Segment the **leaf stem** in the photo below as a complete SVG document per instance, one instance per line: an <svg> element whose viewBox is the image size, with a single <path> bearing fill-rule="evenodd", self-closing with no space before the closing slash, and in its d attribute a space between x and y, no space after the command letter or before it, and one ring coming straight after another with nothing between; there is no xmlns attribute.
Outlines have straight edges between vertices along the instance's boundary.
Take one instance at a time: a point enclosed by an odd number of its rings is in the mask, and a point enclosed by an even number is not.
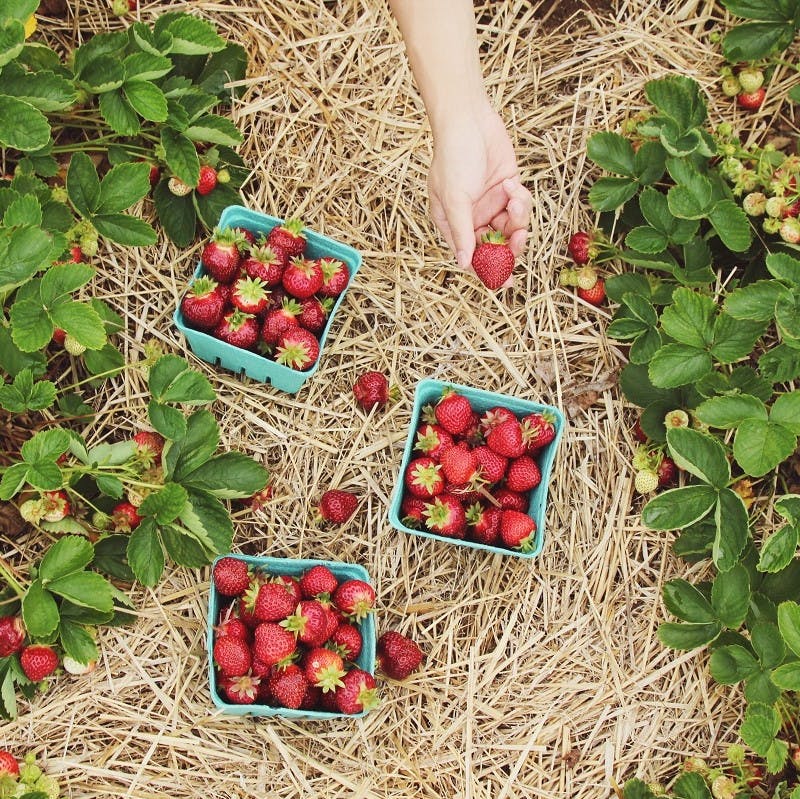
<svg viewBox="0 0 800 799"><path fill-rule="evenodd" d="M20 598L26 593L26 589L16 578L12 567L0 556L0 575L9 585Z"/></svg>

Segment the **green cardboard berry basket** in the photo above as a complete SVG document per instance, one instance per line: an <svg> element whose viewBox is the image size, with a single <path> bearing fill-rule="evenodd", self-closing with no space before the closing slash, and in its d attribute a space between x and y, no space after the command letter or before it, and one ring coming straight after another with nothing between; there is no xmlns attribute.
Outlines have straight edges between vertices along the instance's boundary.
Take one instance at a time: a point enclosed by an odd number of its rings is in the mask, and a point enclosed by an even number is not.
<svg viewBox="0 0 800 799"><path fill-rule="evenodd" d="M558 446L564 431L565 421L563 413L556 407L472 387L427 378L420 381L416 388L409 432L406 442L395 490L389 510L389 521L394 528L402 532L452 544L504 555L530 559L540 554L544 541L548 487ZM528 514L536 522L536 534L533 547L528 553L500 546L485 545L474 541L456 539L409 527L401 521L401 505L405 489L404 476L407 467L413 456L416 430L419 424L423 406L435 403L448 386L467 398L475 411L481 413L495 406L505 406L519 418L530 413L546 411L554 416L555 437L537 459L541 473L541 483L531 491Z"/></svg>
<svg viewBox="0 0 800 799"><path fill-rule="evenodd" d="M173 316L174 324L185 338L191 350L203 361L247 376L260 382L268 383L287 393L296 393L317 370L323 355L325 343L335 315L362 262L361 254L356 249L309 229L303 229L307 240L306 251L311 258L330 257L340 260L347 266L350 276L347 287L336 299L323 332L319 338L320 352L316 362L307 371L299 371L278 363L255 352L245 350L218 339L208 333L191 328L186 323L178 304ZM285 220L239 206L227 206L221 214L218 227L240 227L250 230L256 234L267 233ZM198 263L194 276L195 280L204 273L202 263Z"/></svg>
<svg viewBox="0 0 800 799"><path fill-rule="evenodd" d="M294 719L308 719L359 718L365 716L367 711L356 714L347 714L323 711L303 710L258 704L244 705L226 702L217 691L215 666L213 662L214 628L217 622L222 602L212 580L210 586L206 638L207 645L209 685L212 703L226 715L261 717L282 717ZM237 552L215 558L214 564L223 557L234 557L247 563L252 568L274 575L287 575L298 577L314 566L321 565L327 566L340 582L350 579L358 579L371 584L367 570L360 565L314 559L290 559L241 555ZM358 667L374 676L375 672L377 629L374 611L358 624L362 637L362 649L356 661Z"/></svg>

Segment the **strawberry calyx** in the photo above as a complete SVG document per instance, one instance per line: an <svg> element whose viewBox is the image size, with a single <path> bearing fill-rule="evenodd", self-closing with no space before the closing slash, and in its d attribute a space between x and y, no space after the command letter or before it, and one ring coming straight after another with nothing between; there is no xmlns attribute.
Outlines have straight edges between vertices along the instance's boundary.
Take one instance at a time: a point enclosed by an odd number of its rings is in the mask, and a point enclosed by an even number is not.
<svg viewBox="0 0 800 799"><path fill-rule="evenodd" d="M219 284L211 277L207 275L203 275L193 282L190 287L190 290L195 298L202 298L214 292Z"/></svg>
<svg viewBox="0 0 800 799"><path fill-rule="evenodd" d="M507 245L507 239L501 231L495 230L491 230L484 233L481 237L481 242L486 244L503 245Z"/></svg>

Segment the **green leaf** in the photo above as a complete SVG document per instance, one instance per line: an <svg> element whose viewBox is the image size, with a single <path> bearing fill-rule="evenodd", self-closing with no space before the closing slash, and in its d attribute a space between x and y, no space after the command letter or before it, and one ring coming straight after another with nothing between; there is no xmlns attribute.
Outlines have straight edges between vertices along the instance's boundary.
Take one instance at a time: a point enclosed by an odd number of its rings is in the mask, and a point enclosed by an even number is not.
<svg viewBox="0 0 800 799"><path fill-rule="evenodd" d="M780 22L791 20L791 15L787 16L778 2L765 2L762 0L722 0L722 5L729 10L732 14L749 19Z"/></svg>
<svg viewBox="0 0 800 799"><path fill-rule="evenodd" d="M774 278L794 286L800 286L800 260L785 253L770 253L765 260L766 265L769 272Z"/></svg>
<svg viewBox="0 0 800 799"><path fill-rule="evenodd" d="M639 182L643 186L649 186L660 181L664 173L667 154L661 144L655 141L643 141L635 155L635 172Z"/></svg>
<svg viewBox="0 0 800 799"><path fill-rule="evenodd" d="M161 577L164 567L164 553L154 520L147 517L130 535L127 548L127 558L131 569L139 581L146 586L153 586L157 584Z"/></svg>
<svg viewBox="0 0 800 799"><path fill-rule="evenodd" d="M43 588L42 583L38 580L33 580L22 600L22 617L29 636L34 640L47 638L57 629L60 618L58 608L54 598L48 591Z"/></svg>
<svg viewBox="0 0 800 799"><path fill-rule="evenodd" d="M769 382L789 382L800 376L800 351L783 344L773 347L762 355L757 362L759 371Z"/></svg>
<svg viewBox="0 0 800 799"><path fill-rule="evenodd" d="M759 669L759 671L749 678L746 684L744 693L746 701L750 703L763 703L769 705L774 703L780 698L780 691L772 681L770 670Z"/></svg>
<svg viewBox="0 0 800 799"><path fill-rule="evenodd" d="M230 88L226 85L236 81L241 81L246 77L248 61L248 54L244 47L234 42L227 42L223 49L212 54L201 71L195 82L199 87L224 101L229 100L232 94L238 96L243 92L243 87Z"/></svg>
<svg viewBox="0 0 800 799"><path fill-rule="evenodd" d="M95 94L99 94L121 88L125 80L125 74L122 62L116 58L109 56L100 56L90 61L81 71L79 78L81 84L85 86L87 90Z"/></svg>
<svg viewBox="0 0 800 799"><path fill-rule="evenodd" d="M55 579L49 583L47 587L51 592L60 596L77 605L94 609L101 612L110 612L113 608L113 599L110 586L105 578L94 572L80 571Z"/></svg>
<svg viewBox="0 0 800 799"><path fill-rule="evenodd" d="M5 293L29 280L39 269L50 263L53 240L52 236L40 228L32 227L21 227L13 230L5 243L0 238L0 293ZM30 348L22 351L32 351ZM39 349L38 345L32 349Z"/></svg>
<svg viewBox="0 0 800 799"><path fill-rule="evenodd" d="M30 368L25 368L17 374L12 384L0 386L0 405L13 413L21 413L27 410L41 410L49 407L54 403L56 396L56 389L55 384L48 380L34 382L33 373Z"/></svg>
<svg viewBox="0 0 800 799"><path fill-rule="evenodd" d="M155 209L160 223L170 240L179 247L188 247L194 239L197 227L197 214L191 196L178 197L169 190L167 182L162 180L153 191Z"/></svg>
<svg viewBox="0 0 800 799"><path fill-rule="evenodd" d="M179 518L183 525L203 546L209 556L230 551L233 534L233 526L228 512L222 503L209 492L194 488L190 488L188 501Z"/></svg>
<svg viewBox="0 0 800 799"><path fill-rule="evenodd" d="M67 451L70 445L70 434L62 428L50 428L36 433L29 439L22 444L21 453L24 460L30 464L39 463L43 461L50 461L55 462L57 458Z"/></svg>
<svg viewBox="0 0 800 799"><path fill-rule="evenodd" d="M651 328L635 340L631 346L629 353L629 357L632 363L639 364L647 364L663 344L661 337L657 329Z"/></svg>
<svg viewBox="0 0 800 799"><path fill-rule="evenodd" d="M758 754L764 757L772 744L774 738L780 728L780 719L776 711L768 705L752 704L746 710L745 719L740 729L741 736L745 743L749 746Z"/></svg>
<svg viewBox="0 0 800 799"><path fill-rule="evenodd" d="M186 435L187 426L185 417L179 410L170 406L162 404L152 400L148 406L148 415L150 422L156 431L169 440L175 440L181 438Z"/></svg>
<svg viewBox="0 0 800 799"><path fill-rule="evenodd" d="M675 781L672 787L672 792L677 799L712 799L712 796L703 778L698 772L683 772Z"/></svg>
<svg viewBox="0 0 800 799"><path fill-rule="evenodd" d="M244 454L236 452L227 452L211 458L196 469L182 478L184 485L205 489L217 497L227 499L250 497L264 488L269 478L269 473L265 468Z"/></svg>
<svg viewBox="0 0 800 799"><path fill-rule="evenodd" d="M84 569L92 560L94 554L92 544L87 540L79 536L72 535L63 537L51 546L44 555L39 568L39 579L46 587L49 582Z"/></svg>
<svg viewBox="0 0 800 799"><path fill-rule="evenodd" d="M712 209L712 186L710 180L699 174L694 174L690 183L673 185L668 191L667 198L670 212L676 217L691 220L706 217Z"/></svg>
<svg viewBox="0 0 800 799"><path fill-rule="evenodd" d="M633 340L638 338L650 329L648 325L635 318L627 317L619 317L609 324L606 330L606 334L610 337L620 340Z"/></svg>
<svg viewBox="0 0 800 799"><path fill-rule="evenodd" d="M237 190L233 188L231 184L218 184L215 190L206 195L201 195L194 191L191 195L199 220L209 230L217 227L221 216L227 206L242 204L242 197Z"/></svg>
<svg viewBox="0 0 800 799"><path fill-rule="evenodd" d="M24 352L32 352L43 348L50 342L54 329L54 325L48 316L44 313L40 302L33 300L17 300L11 308L10 314L12 339L15 345Z"/></svg>
<svg viewBox="0 0 800 799"><path fill-rule="evenodd" d="M759 664L748 650L740 646L733 645L720 647L712 652L709 665L711 675L715 681L722 685L733 685L750 677L759 670Z"/></svg>
<svg viewBox="0 0 800 799"><path fill-rule="evenodd" d="M661 324L665 333L676 341L694 348L702 349L712 342L713 321L716 307L712 298L698 293L688 288L680 287L673 292L673 304L664 309L661 316Z"/></svg>
<svg viewBox="0 0 800 799"><path fill-rule="evenodd" d="M91 216L99 207L101 193L100 186L100 181L93 163L86 153L81 151L74 153L71 157L66 179L66 187L70 200L77 210L84 216Z"/></svg>
<svg viewBox="0 0 800 799"><path fill-rule="evenodd" d="M757 567L760 572L777 572L786 567L794 558L799 541L800 530L796 525L786 524L775 533L764 541L761 548L759 561Z"/></svg>
<svg viewBox="0 0 800 799"><path fill-rule="evenodd" d="M129 162L112 167L102 180L100 190L100 200L97 212L101 214L116 214L126 210L148 194L150 188L149 177L150 165L145 162Z"/></svg>
<svg viewBox="0 0 800 799"><path fill-rule="evenodd" d="M9 500L19 492L27 482L30 466L26 463L16 463L4 469L0 482L0 499L5 501Z"/></svg>
<svg viewBox="0 0 800 799"><path fill-rule="evenodd" d="M95 466L117 466L127 462L132 458L136 451L137 447L136 442L129 440L124 440L111 444L103 443L93 446L87 453L87 458L90 465Z"/></svg>
<svg viewBox="0 0 800 799"><path fill-rule="evenodd" d="M106 334L102 320L91 305L75 301L65 301L52 308L50 312L50 316L54 325L63 329L80 343L88 349L99 349L106 344Z"/></svg>
<svg viewBox="0 0 800 799"><path fill-rule="evenodd" d="M677 122L684 131L703 123L706 118L706 108L700 93L698 84L691 79L681 76L674 75L662 79L652 80L645 84L645 93L648 100L661 112Z"/></svg>
<svg viewBox="0 0 800 799"><path fill-rule="evenodd" d="M151 225L142 219L124 214L106 214L93 217L93 223L100 234L114 242L127 246L147 246L157 243L157 234Z"/></svg>
<svg viewBox="0 0 800 799"><path fill-rule="evenodd" d="M194 143L186 136L177 132L170 128L163 128L161 134L161 144L164 149L166 162L171 171L186 184L192 187L196 186L199 180L199 171L200 167L199 158Z"/></svg>
<svg viewBox="0 0 800 799"><path fill-rule="evenodd" d="M800 497L793 495L785 495L776 499L775 506L775 510L779 512L783 517L795 525L800 525Z"/></svg>
<svg viewBox="0 0 800 799"><path fill-rule="evenodd" d="M715 428L728 429L738 427L744 420L767 420L767 408L761 400L753 396L745 394L733 394L733 395L713 397L700 404L695 410L695 414L701 422Z"/></svg>
<svg viewBox="0 0 800 799"><path fill-rule="evenodd" d="M632 229L627 235L625 239L626 246L638 252L650 254L656 254L665 250L669 242L668 236L652 227L648 226L639 226Z"/></svg>
<svg viewBox="0 0 800 799"><path fill-rule="evenodd" d="M667 431L667 441L670 453L678 466L717 489L725 487L730 479L730 469L724 447L716 438L705 433L689 428L674 428Z"/></svg>
<svg viewBox="0 0 800 799"><path fill-rule="evenodd" d="M163 77L173 69L172 61L167 57L148 52L136 52L126 56L123 62L127 82L131 80L150 81Z"/></svg>
<svg viewBox="0 0 800 799"><path fill-rule="evenodd" d="M96 274L96 270L87 264L71 264L54 265L43 275L40 285L40 295L44 305L51 306L55 300L69 294L88 283Z"/></svg>
<svg viewBox="0 0 800 799"><path fill-rule="evenodd" d="M712 361L709 353L684 344L666 344L654 354L649 366L649 377L654 385L665 388L675 388L697 382L707 374L712 368Z"/></svg>
<svg viewBox="0 0 800 799"><path fill-rule="evenodd" d="M770 421L781 425L792 432L796 436L800 435L800 390L794 390L794 391L778 395L770 411Z"/></svg>
<svg viewBox="0 0 800 799"><path fill-rule="evenodd" d="M622 370L619 377L620 387L627 399L632 403L641 407L646 407L655 401L662 401L677 408L682 405L681 393L673 389L665 389L654 386L649 379L647 365L627 364Z"/></svg>
<svg viewBox="0 0 800 799"><path fill-rule="evenodd" d="M176 356L167 355L160 358L150 370L149 387L153 399L161 403L174 403L203 404L216 400L216 394L208 379L201 373L191 368L185 360Z"/></svg>
<svg viewBox="0 0 800 799"><path fill-rule="evenodd" d="M221 50L225 47L225 42L217 33L214 25L206 21L187 14L183 14L168 24L167 31L171 34L173 41L171 49L172 54L193 55L203 55Z"/></svg>
<svg viewBox="0 0 800 799"><path fill-rule="evenodd" d="M102 116L115 133L124 136L135 136L141 131L141 123L138 115L119 88L102 94L99 101L99 109Z"/></svg>
<svg viewBox="0 0 800 799"><path fill-rule="evenodd" d="M117 499L121 499L124 494L124 484L117 478L111 475L101 475L96 476L95 480L98 490L105 495Z"/></svg>
<svg viewBox="0 0 800 799"><path fill-rule="evenodd" d="M789 601L778 604L778 626L784 641L790 650L796 655L800 656L800 606L797 602Z"/></svg>
<svg viewBox="0 0 800 799"><path fill-rule="evenodd" d="M658 629L658 637L662 644L669 648L684 651L690 650L707 645L717 638L722 630L721 625L717 622L701 624L685 623L671 623L667 622L660 625Z"/></svg>
<svg viewBox="0 0 800 799"><path fill-rule="evenodd" d="M107 377L123 369L125 365L124 355L111 343L107 343L99 350L88 350L83 354L84 364L91 375L102 375Z"/></svg>
<svg viewBox="0 0 800 799"><path fill-rule="evenodd" d="M152 81L142 80L127 80L122 89L125 97L133 109L144 119L154 122L165 122L168 116L167 101L162 91Z"/></svg>
<svg viewBox="0 0 800 799"><path fill-rule="evenodd" d="M3 216L3 225L7 227L13 227L23 225L37 226L41 227L42 221L42 211L41 206L36 196L33 195L17 196L9 205Z"/></svg>
<svg viewBox="0 0 800 799"><path fill-rule="evenodd" d="M684 269L675 269L673 273L683 284L703 286L713 282L716 276L711 267L712 255L709 246L703 238L695 236L683 246Z"/></svg>
<svg viewBox="0 0 800 799"><path fill-rule="evenodd" d="M161 528L161 534L165 549L176 564L189 568L199 568L209 563L209 556L205 548L193 534L189 533L183 528L170 524Z"/></svg>
<svg viewBox="0 0 800 799"><path fill-rule="evenodd" d="M635 177L634 149L631 142L622 135L611 132L598 132L591 136L587 145L587 154L596 164L607 171L628 177Z"/></svg>
<svg viewBox="0 0 800 799"><path fill-rule="evenodd" d="M707 515L716 505L718 493L712 486L701 485L690 485L662 492L647 503L642 511L642 522L652 530L668 530L681 529L698 521Z"/></svg>
<svg viewBox="0 0 800 799"><path fill-rule="evenodd" d="M49 70L44 70L36 72L4 73L3 94L14 97L30 104L39 110L45 113L63 110L74 104L76 99L76 92L71 82Z"/></svg>
<svg viewBox="0 0 800 799"><path fill-rule="evenodd" d="M743 623L748 612L750 601L750 582L747 570L742 564L736 564L733 568L718 574L712 586L711 603L718 619L727 627L731 629L736 629Z"/></svg>
<svg viewBox="0 0 800 799"><path fill-rule="evenodd" d="M642 214L649 225L656 230L666 234L671 231L676 222L669 210L665 194L652 187L647 187L642 190L639 196L639 204Z"/></svg>
<svg viewBox="0 0 800 799"><path fill-rule="evenodd" d="M126 552L128 541L128 535L119 534L106 536L98 541L95 545L94 567L114 578L127 582L134 582L135 576L128 565Z"/></svg>
<svg viewBox="0 0 800 799"><path fill-rule="evenodd" d="M726 298L723 306L726 313L735 318L766 322L772 319L778 299L786 293L785 287L776 280L760 280L753 283L733 290Z"/></svg>
<svg viewBox="0 0 800 799"><path fill-rule="evenodd" d="M775 50L788 46L794 35L794 26L790 23L762 22L740 24L730 30L723 39L722 48L726 59L731 63L758 60L767 56Z"/></svg>
<svg viewBox="0 0 800 799"><path fill-rule="evenodd" d="M797 439L795 435L781 424L758 420L745 420L739 427L734 438L733 453L737 462L748 475L758 477L765 475L789 457L795 451Z"/></svg>
<svg viewBox="0 0 800 799"><path fill-rule="evenodd" d="M750 356L758 339L762 336L766 328L765 322L736 319L721 311L714 322L713 341L710 351L715 358L722 363L732 363Z"/></svg>
<svg viewBox="0 0 800 799"><path fill-rule="evenodd" d="M796 348L800 348L800 290L795 290L792 294L788 294L778 299L775 310L775 321L779 331L785 342Z"/></svg>
<svg viewBox="0 0 800 799"><path fill-rule="evenodd" d="M776 624L765 622L759 622L751 626L751 642L762 666L768 669L773 668L784 660L786 653L786 648Z"/></svg>
<svg viewBox="0 0 800 799"><path fill-rule="evenodd" d="M752 240L752 232L749 220L743 209L732 200L727 199L718 201L708 214L708 218L724 245L734 252L745 252L749 247Z"/></svg>
<svg viewBox="0 0 800 799"><path fill-rule="evenodd" d="M227 118L217 115L209 114L201 117L186 128L183 133L193 141L235 147L242 143L243 137L234 123Z"/></svg>
<svg viewBox="0 0 800 799"><path fill-rule="evenodd" d="M749 532L749 522L747 510L741 497L731 489L725 488L719 492L715 514L717 533L712 549L712 558L718 570L724 572L734 568L747 543Z"/></svg>
<svg viewBox="0 0 800 799"><path fill-rule="evenodd" d="M662 591L662 596L665 606L669 612L683 621L695 623L708 623L716 620L716 616L711 604L708 600L697 588L687 581L682 579L673 579L664 584Z"/></svg>
<svg viewBox="0 0 800 799"><path fill-rule="evenodd" d="M636 180L624 177L600 177L592 186L589 191L588 196L591 207L596 211L612 211L623 205L636 194L639 185Z"/></svg>
<svg viewBox="0 0 800 799"><path fill-rule="evenodd" d="M49 121L44 114L29 103L6 95L0 95L0 143L4 147L16 149L25 152L33 152L39 150L49 143L51 130Z"/></svg>
<svg viewBox="0 0 800 799"><path fill-rule="evenodd" d="M188 498L187 490L179 484L170 482L165 484L161 489L147 496L138 510L141 516L153 516L159 525L164 525L174 521L185 508Z"/></svg>
<svg viewBox="0 0 800 799"><path fill-rule="evenodd" d="M771 678L774 684L780 689L786 691L800 691L800 661L793 661L778 667L772 671Z"/></svg>
<svg viewBox="0 0 800 799"><path fill-rule="evenodd" d="M59 636L66 655L72 658L79 663L84 665L97 660L99 654L96 643L92 637L82 625L76 624L68 620L62 619L59 628Z"/></svg>

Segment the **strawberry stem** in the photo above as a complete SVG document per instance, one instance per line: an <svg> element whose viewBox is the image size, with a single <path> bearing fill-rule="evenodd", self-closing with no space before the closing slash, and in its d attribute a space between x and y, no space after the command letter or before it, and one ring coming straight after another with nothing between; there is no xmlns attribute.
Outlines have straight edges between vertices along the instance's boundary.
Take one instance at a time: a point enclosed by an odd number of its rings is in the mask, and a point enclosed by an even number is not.
<svg viewBox="0 0 800 799"><path fill-rule="evenodd" d="M20 598L26 594L26 588L16 579L15 574L11 566L0 556L0 575Z"/></svg>

